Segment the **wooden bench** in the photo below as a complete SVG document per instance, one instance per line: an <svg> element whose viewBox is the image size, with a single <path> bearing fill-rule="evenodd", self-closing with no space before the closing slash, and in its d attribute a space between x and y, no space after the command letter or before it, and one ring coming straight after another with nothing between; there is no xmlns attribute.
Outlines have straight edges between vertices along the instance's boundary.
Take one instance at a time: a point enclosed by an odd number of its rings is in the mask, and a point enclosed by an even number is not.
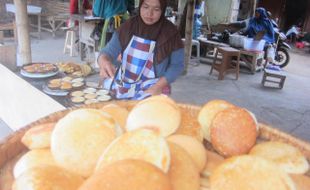
<svg viewBox="0 0 310 190"><path fill-rule="evenodd" d="M52 33L53 36L55 36L55 32L59 30L66 22L69 18L70 17L69 8L69 2L65 2L58 0L45 0L40 2L40 6L42 7L42 13L41 17L42 21L42 30L44 30Z"/></svg>

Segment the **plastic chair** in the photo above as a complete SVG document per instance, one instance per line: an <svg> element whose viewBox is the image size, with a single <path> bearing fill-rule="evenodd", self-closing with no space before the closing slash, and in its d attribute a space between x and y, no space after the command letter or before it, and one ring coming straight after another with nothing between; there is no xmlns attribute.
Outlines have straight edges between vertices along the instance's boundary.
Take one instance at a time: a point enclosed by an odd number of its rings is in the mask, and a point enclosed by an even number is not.
<svg viewBox="0 0 310 190"><path fill-rule="evenodd" d="M70 52L70 56L75 56L75 47L76 35L74 29L74 27L63 27L62 29L66 31L66 36L65 40L64 49L63 51L65 55L66 54L68 50Z"/></svg>
<svg viewBox="0 0 310 190"><path fill-rule="evenodd" d="M196 58L199 59L200 57L200 42L198 40L192 39L192 46L195 46L196 48ZM183 43L185 43L185 38L182 38Z"/></svg>

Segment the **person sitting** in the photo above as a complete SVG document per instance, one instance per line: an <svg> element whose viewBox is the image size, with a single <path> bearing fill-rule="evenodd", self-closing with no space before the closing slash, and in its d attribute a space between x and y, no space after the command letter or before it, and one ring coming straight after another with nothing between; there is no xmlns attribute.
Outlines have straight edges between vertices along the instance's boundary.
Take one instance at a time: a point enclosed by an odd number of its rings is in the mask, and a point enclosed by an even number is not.
<svg viewBox="0 0 310 190"><path fill-rule="evenodd" d="M120 26L114 33L111 40L107 44L101 51L98 59L98 63L100 70L100 77L103 82L103 87L113 93L117 99L135 99L139 100L153 95L157 95L162 93L169 94L170 90L170 85L182 72L184 68L184 47L176 26L166 19L164 15L167 4L167 0L141 0L139 4L139 12L137 16L132 17ZM116 59L121 53L121 64L116 68Z"/></svg>
<svg viewBox="0 0 310 190"><path fill-rule="evenodd" d="M244 34L245 35L251 38L253 38L257 37L257 35L263 34L263 35L262 39L265 40L265 52L267 59L268 63L272 63L274 62L275 52L275 47L274 49L273 45L275 42L275 32L272 24L270 20L267 15L267 13L265 9L261 7L260 7L255 10L255 17L254 17L249 20L249 24Z"/></svg>

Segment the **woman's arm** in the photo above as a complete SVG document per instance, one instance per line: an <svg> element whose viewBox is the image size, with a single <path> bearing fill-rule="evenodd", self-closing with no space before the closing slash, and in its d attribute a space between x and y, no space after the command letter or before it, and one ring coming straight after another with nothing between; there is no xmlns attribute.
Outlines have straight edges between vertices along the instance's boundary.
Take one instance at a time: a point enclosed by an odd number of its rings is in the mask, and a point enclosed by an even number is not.
<svg viewBox="0 0 310 190"><path fill-rule="evenodd" d="M168 63L168 66L166 71L164 75L164 76L169 84L175 81L178 76L181 75L184 69L184 48L180 48L180 49L173 51L170 57L170 63Z"/></svg>
<svg viewBox="0 0 310 190"><path fill-rule="evenodd" d="M168 66L166 71L165 74L161 77L160 78L156 84L149 88L146 92L151 94L152 95L157 95L162 93L163 88L167 86L169 84L175 81L178 76L183 72L184 68L184 47L173 52L172 53L170 56L170 63L168 63Z"/></svg>
<svg viewBox="0 0 310 190"><path fill-rule="evenodd" d="M97 61L100 69L100 78L104 79L107 78L111 78L114 76L115 72L115 67L113 63L117 58L117 57L121 52L121 46L119 40L117 31L116 33L115 31L111 39L108 43L100 52L100 54Z"/></svg>

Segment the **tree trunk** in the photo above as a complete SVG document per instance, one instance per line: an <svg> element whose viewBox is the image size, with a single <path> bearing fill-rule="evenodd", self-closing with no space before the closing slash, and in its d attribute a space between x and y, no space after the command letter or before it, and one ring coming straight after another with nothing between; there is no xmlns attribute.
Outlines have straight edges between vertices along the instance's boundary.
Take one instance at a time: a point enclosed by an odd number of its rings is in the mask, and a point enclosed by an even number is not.
<svg viewBox="0 0 310 190"><path fill-rule="evenodd" d="M31 53L30 39L29 32L29 28L27 10L27 1L25 0L14 0L15 8L16 6L16 11L15 15L17 31L18 41L18 50L17 57L18 55L17 61L18 59L17 65L20 66L32 62Z"/></svg>
<svg viewBox="0 0 310 190"><path fill-rule="evenodd" d="M184 57L185 67L184 74L186 74L188 69L188 66L190 61L192 46L192 38L193 26L193 22L195 3L196 0L188 0L187 13L186 20L185 37L185 59Z"/></svg>

